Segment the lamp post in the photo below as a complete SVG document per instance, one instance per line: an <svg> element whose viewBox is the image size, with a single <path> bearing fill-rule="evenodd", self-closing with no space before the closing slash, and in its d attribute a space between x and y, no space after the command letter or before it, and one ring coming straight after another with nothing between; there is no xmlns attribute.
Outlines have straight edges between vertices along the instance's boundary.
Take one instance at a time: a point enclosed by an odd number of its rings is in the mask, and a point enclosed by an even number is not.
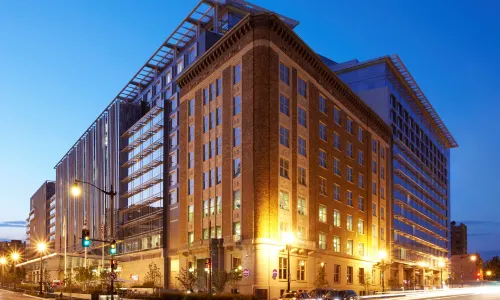
<svg viewBox="0 0 500 300"><path fill-rule="evenodd" d="M463 259L469 257L469 255L462 255L461 257L460 255L461 267L461 286L463 289ZM476 255L471 255L470 258L471 261L474 262L475 262L477 258Z"/></svg>
<svg viewBox="0 0 500 300"><path fill-rule="evenodd" d="M441 283L440 285L442 290L443 288L443 267L445 266L445 262L442 259L438 261L438 265L440 269L440 274L441 272L440 277Z"/></svg>
<svg viewBox="0 0 500 300"><path fill-rule="evenodd" d="M13 252L11 255L11 259L14 263L14 282L13 280L14 288L14 292L16 288L15 284L16 284L16 270L15 266L20 258L20 254L17 252Z"/></svg>
<svg viewBox="0 0 500 300"><path fill-rule="evenodd" d="M7 261L6 257L2 256L1 258L0 256L0 263L2 266L2 287L4 287L4 269L7 262Z"/></svg>
<svg viewBox="0 0 500 300"><path fill-rule="evenodd" d="M286 232L284 233L283 234L283 241L286 245L287 255L287 291L291 293L291 280L290 261L290 253L292 246L293 241L294 243L295 238L292 232Z"/></svg>
<svg viewBox="0 0 500 300"><path fill-rule="evenodd" d="M41 242L37 244L37 250L39 251L40 255L40 280L39 285L40 283L39 290L39 295L43 294L42 287L43 263L43 254L46 250L47 246L46 243L42 242Z"/></svg>
<svg viewBox="0 0 500 300"><path fill-rule="evenodd" d="M425 289L426 283L426 272L425 268L427 264L426 262L422 261L420 263L419 261L419 266L421 266L423 271L423 289Z"/></svg>
<svg viewBox="0 0 500 300"><path fill-rule="evenodd" d="M382 287L383 291L381 292L385 293L385 280L384 276L385 270L385 261L387 257L387 252L384 250L380 250L378 254L378 256L380 260L381 269L382 269L381 273Z"/></svg>
<svg viewBox="0 0 500 300"><path fill-rule="evenodd" d="M111 213L110 214L110 224L111 222L110 230L110 234L112 241L114 238L114 198L117 194L113 187L112 183L110 186L110 190L105 190L89 182L82 181L77 179L75 179L71 189L72 195L76 197L81 194L81 190L78 184L85 184L89 185L93 187L102 193L110 197L110 205L109 205ZM111 281L111 299L113 300L114 288L114 284L112 279ZM101 250L104 251L104 244ZM106 218L104 221L106 225ZM104 262L103 265L104 268ZM104 254L103 255L104 258Z"/></svg>

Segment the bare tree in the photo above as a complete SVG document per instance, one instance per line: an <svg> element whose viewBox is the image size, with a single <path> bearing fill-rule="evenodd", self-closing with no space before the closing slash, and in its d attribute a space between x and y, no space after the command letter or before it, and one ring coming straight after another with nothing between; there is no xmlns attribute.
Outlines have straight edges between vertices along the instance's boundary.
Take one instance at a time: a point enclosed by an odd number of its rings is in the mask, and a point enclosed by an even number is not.
<svg viewBox="0 0 500 300"><path fill-rule="evenodd" d="M197 276L196 270L191 271L183 268L180 269L179 276L175 278L179 281L184 290L189 291L193 291L196 286Z"/></svg>
<svg viewBox="0 0 500 300"><path fill-rule="evenodd" d="M151 262L148 267L148 271L145 276L144 281L144 286L149 286L154 288L161 287L161 284L162 274L159 267L153 262Z"/></svg>
<svg viewBox="0 0 500 300"><path fill-rule="evenodd" d="M228 273L223 270L218 269L214 269L213 271L212 269L212 287L213 291L217 294L223 293L225 289L226 284L228 280Z"/></svg>
<svg viewBox="0 0 500 300"><path fill-rule="evenodd" d="M317 288L325 288L329 286L328 279L327 281L325 267L320 267L318 270L315 281L314 282L314 286Z"/></svg>

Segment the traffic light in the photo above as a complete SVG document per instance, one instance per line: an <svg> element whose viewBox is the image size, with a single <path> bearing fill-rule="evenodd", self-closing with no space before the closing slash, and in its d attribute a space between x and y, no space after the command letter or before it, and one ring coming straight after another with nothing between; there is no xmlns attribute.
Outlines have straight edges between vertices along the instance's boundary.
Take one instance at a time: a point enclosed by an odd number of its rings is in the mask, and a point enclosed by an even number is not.
<svg viewBox="0 0 500 300"><path fill-rule="evenodd" d="M111 260L111 268L112 270L116 270L118 266L118 262L116 260L112 259Z"/></svg>
<svg viewBox="0 0 500 300"><path fill-rule="evenodd" d="M480 273L479 271L476 275L476 280L480 280Z"/></svg>
<svg viewBox="0 0 500 300"><path fill-rule="evenodd" d="M90 236L90 231L87 229L83 229L82 232L82 246L85 247L90 247L91 243Z"/></svg>
<svg viewBox="0 0 500 300"><path fill-rule="evenodd" d="M110 255L116 255L117 251L116 246L116 242L117 241L113 240L110 245L110 247L109 251Z"/></svg>

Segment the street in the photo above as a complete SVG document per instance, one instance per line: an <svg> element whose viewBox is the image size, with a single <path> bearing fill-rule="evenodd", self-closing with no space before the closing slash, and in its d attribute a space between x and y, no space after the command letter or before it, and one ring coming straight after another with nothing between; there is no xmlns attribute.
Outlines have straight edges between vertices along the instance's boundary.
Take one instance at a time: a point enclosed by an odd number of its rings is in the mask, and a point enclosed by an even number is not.
<svg viewBox="0 0 500 300"><path fill-rule="evenodd" d="M455 300L475 299L484 300L500 300L500 287L492 286L487 286L483 287L476 287L456 289L451 289L443 291L414 292L410 292L402 294L392 294L392 296L386 299L399 300L405 299L408 300L418 299ZM381 299L376 297L378 296L368 296L361 299L368 299L372 298Z"/></svg>

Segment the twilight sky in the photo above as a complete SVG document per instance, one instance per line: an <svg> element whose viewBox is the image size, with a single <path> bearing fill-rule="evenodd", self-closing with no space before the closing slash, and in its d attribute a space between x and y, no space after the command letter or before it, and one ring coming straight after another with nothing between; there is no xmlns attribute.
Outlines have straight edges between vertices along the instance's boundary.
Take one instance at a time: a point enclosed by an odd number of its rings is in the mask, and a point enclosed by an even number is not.
<svg viewBox="0 0 500 300"><path fill-rule="evenodd" d="M2 193L0 200L0 238L23 238L25 229L14 221L25 220L29 212L29 198L46 179L55 179L54 166L85 130L196 4L196 0L170 1L62 1L27 1L0 0L0 165L0 189ZM500 21L497 15L500 5L497 1L411 1L325 0L300 1L296 0L253 0L256 4L300 21L296 31L315 51L339 62L356 58L363 60L394 53L399 55L460 145L451 155L452 219L469 226L469 252L478 251L487 257L500 253L500 226L496 188L500 158L498 154L500 126L496 119L500 106L496 93L500 83L499 69Z"/></svg>

